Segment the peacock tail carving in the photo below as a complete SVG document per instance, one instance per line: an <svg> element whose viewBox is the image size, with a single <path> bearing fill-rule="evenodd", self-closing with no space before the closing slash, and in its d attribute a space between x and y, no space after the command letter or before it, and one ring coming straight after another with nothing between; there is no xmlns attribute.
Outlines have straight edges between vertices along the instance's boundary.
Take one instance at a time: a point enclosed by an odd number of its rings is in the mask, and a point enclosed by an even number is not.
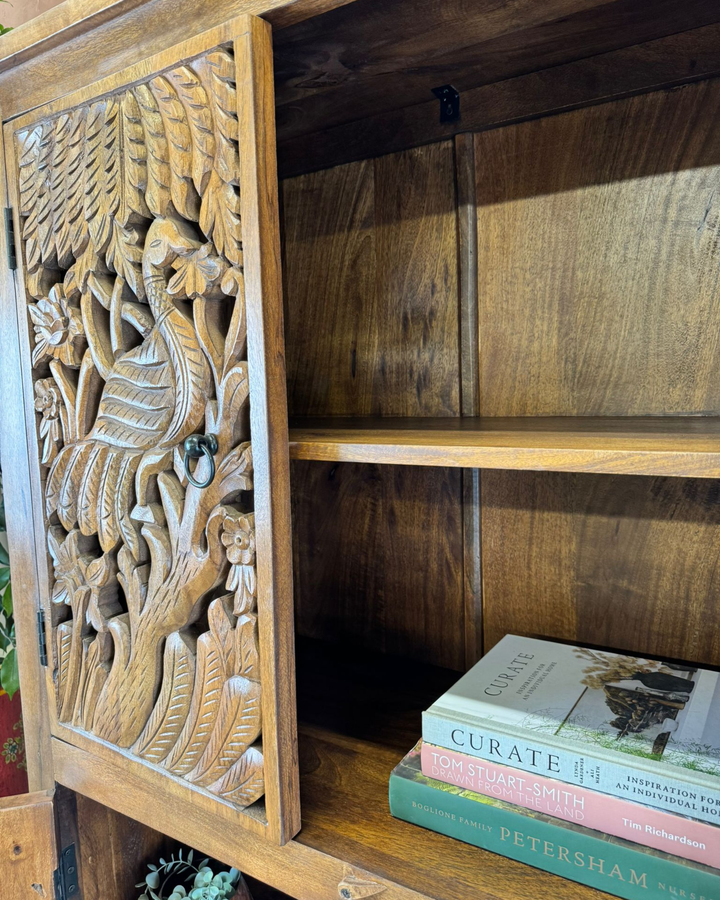
<svg viewBox="0 0 720 900"><path fill-rule="evenodd" d="M264 793L252 494L253 476L239 188L238 127L234 58L231 49L221 48L123 90L44 121L17 134L20 208L41 462L45 469L45 509L54 579L52 597L57 716L61 722L131 752L150 765L242 808ZM204 490L187 483L182 466L182 440L196 432L213 433L218 441L216 478ZM202 481L207 463L201 459L196 476Z"/></svg>

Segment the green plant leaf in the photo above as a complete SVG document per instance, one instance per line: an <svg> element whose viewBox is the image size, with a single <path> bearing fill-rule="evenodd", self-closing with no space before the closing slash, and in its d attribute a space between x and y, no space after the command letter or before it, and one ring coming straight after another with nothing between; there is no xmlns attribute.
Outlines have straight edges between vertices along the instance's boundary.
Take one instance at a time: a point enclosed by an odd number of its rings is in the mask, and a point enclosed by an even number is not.
<svg viewBox="0 0 720 900"><path fill-rule="evenodd" d="M160 883L160 879L159 875L157 871L150 871L146 878L146 883L149 888L153 889L157 889Z"/></svg>
<svg viewBox="0 0 720 900"><path fill-rule="evenodd" d="M19 677L16 652L13 648L5 657L0 668L0 685L6 692L11 700L19 688Z"/></svg>
<svg viewBox="0 0 720 900"><path fill-rule="evenodd" d="M0 565L6 566L10 566L10 561L8 551L4 545L0 543Z"/></svg>
<svg viewBox="0 0 720 900"><path fill-rule="evenodd" d="M0 568L0 591L4 589L10 582L10 568Z"/></svg>
<svg viewBox="0 0 720 900"><path fill-rule="evenodd" d="M3 612L4 611L7 618L13 615L13 606L12 585L8 584L3 596L2 603Z"/></svg>

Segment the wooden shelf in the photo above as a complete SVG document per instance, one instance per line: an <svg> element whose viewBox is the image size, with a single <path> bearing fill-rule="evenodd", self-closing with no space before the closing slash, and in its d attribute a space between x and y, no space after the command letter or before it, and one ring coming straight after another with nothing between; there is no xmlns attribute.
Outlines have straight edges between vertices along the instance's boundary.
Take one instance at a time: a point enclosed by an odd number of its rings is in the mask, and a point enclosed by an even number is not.
<svg viewBox="0 0 720 900"><path fill-rule="evenodd" d="M290 454L293 459L307 460L453 467L656 475L720 478L720 417L699 417L549 418L443 418L305 419L292 421L290 432Z"/></svg>
<svg viewBox="0 0 720 900"><path fill-rule="evenodd" d="M390 817L388 809L388 780L391 770L421 735L421 712L458 678L458 673L368 653L353 654L338 646L299 642L298 657L301 788L303 828L295 841L427 897L466 900L468 896L501 900L534 900L538 897L552 897L558 900L584 900L602 896L599 892Z"/></svg>

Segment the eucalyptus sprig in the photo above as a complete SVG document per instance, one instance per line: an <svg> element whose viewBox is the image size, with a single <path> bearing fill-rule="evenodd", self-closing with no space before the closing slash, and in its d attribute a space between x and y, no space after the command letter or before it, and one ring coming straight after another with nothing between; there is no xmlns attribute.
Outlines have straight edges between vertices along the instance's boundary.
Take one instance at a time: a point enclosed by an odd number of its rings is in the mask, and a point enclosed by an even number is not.
<svg viewBox="0 0 720 900"><path fill-rule="evenodd" d="M152 864L148 866L149 871L144 881L135 886L144 889L138 900L230 900L236 893L242 878L238 870L232 869L215 873L209 864L210 860L204 859L197 864L193 863L194 851L190 849L185 859L181 848L176 859L174 853L168 861L160 858L158 866Z"/></svg>

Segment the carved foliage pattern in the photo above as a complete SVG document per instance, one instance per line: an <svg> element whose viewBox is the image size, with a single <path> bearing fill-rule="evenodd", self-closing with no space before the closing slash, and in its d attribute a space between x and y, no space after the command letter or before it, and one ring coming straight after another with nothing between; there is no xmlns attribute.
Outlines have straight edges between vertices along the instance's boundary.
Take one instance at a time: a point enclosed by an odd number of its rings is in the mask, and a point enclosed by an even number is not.
<svg viewBox="0 0 720 900"><path fill-rule="evenodd" d="M18 133L20 202L41 461L46 470L45 495L49 548L54 576L52 597L58 716L61 722L125 749L155 767L242 807L256 801L264 792L256 601L254 517L251 504L253 469L249 429L246 330L238 175L238 129L234 57L229 49L222 49ZM183 439L198 430L217 435L216 479L204 490L186 483L181 450ZM195 476L204 480L206 461L201 459Z"/></svg>

